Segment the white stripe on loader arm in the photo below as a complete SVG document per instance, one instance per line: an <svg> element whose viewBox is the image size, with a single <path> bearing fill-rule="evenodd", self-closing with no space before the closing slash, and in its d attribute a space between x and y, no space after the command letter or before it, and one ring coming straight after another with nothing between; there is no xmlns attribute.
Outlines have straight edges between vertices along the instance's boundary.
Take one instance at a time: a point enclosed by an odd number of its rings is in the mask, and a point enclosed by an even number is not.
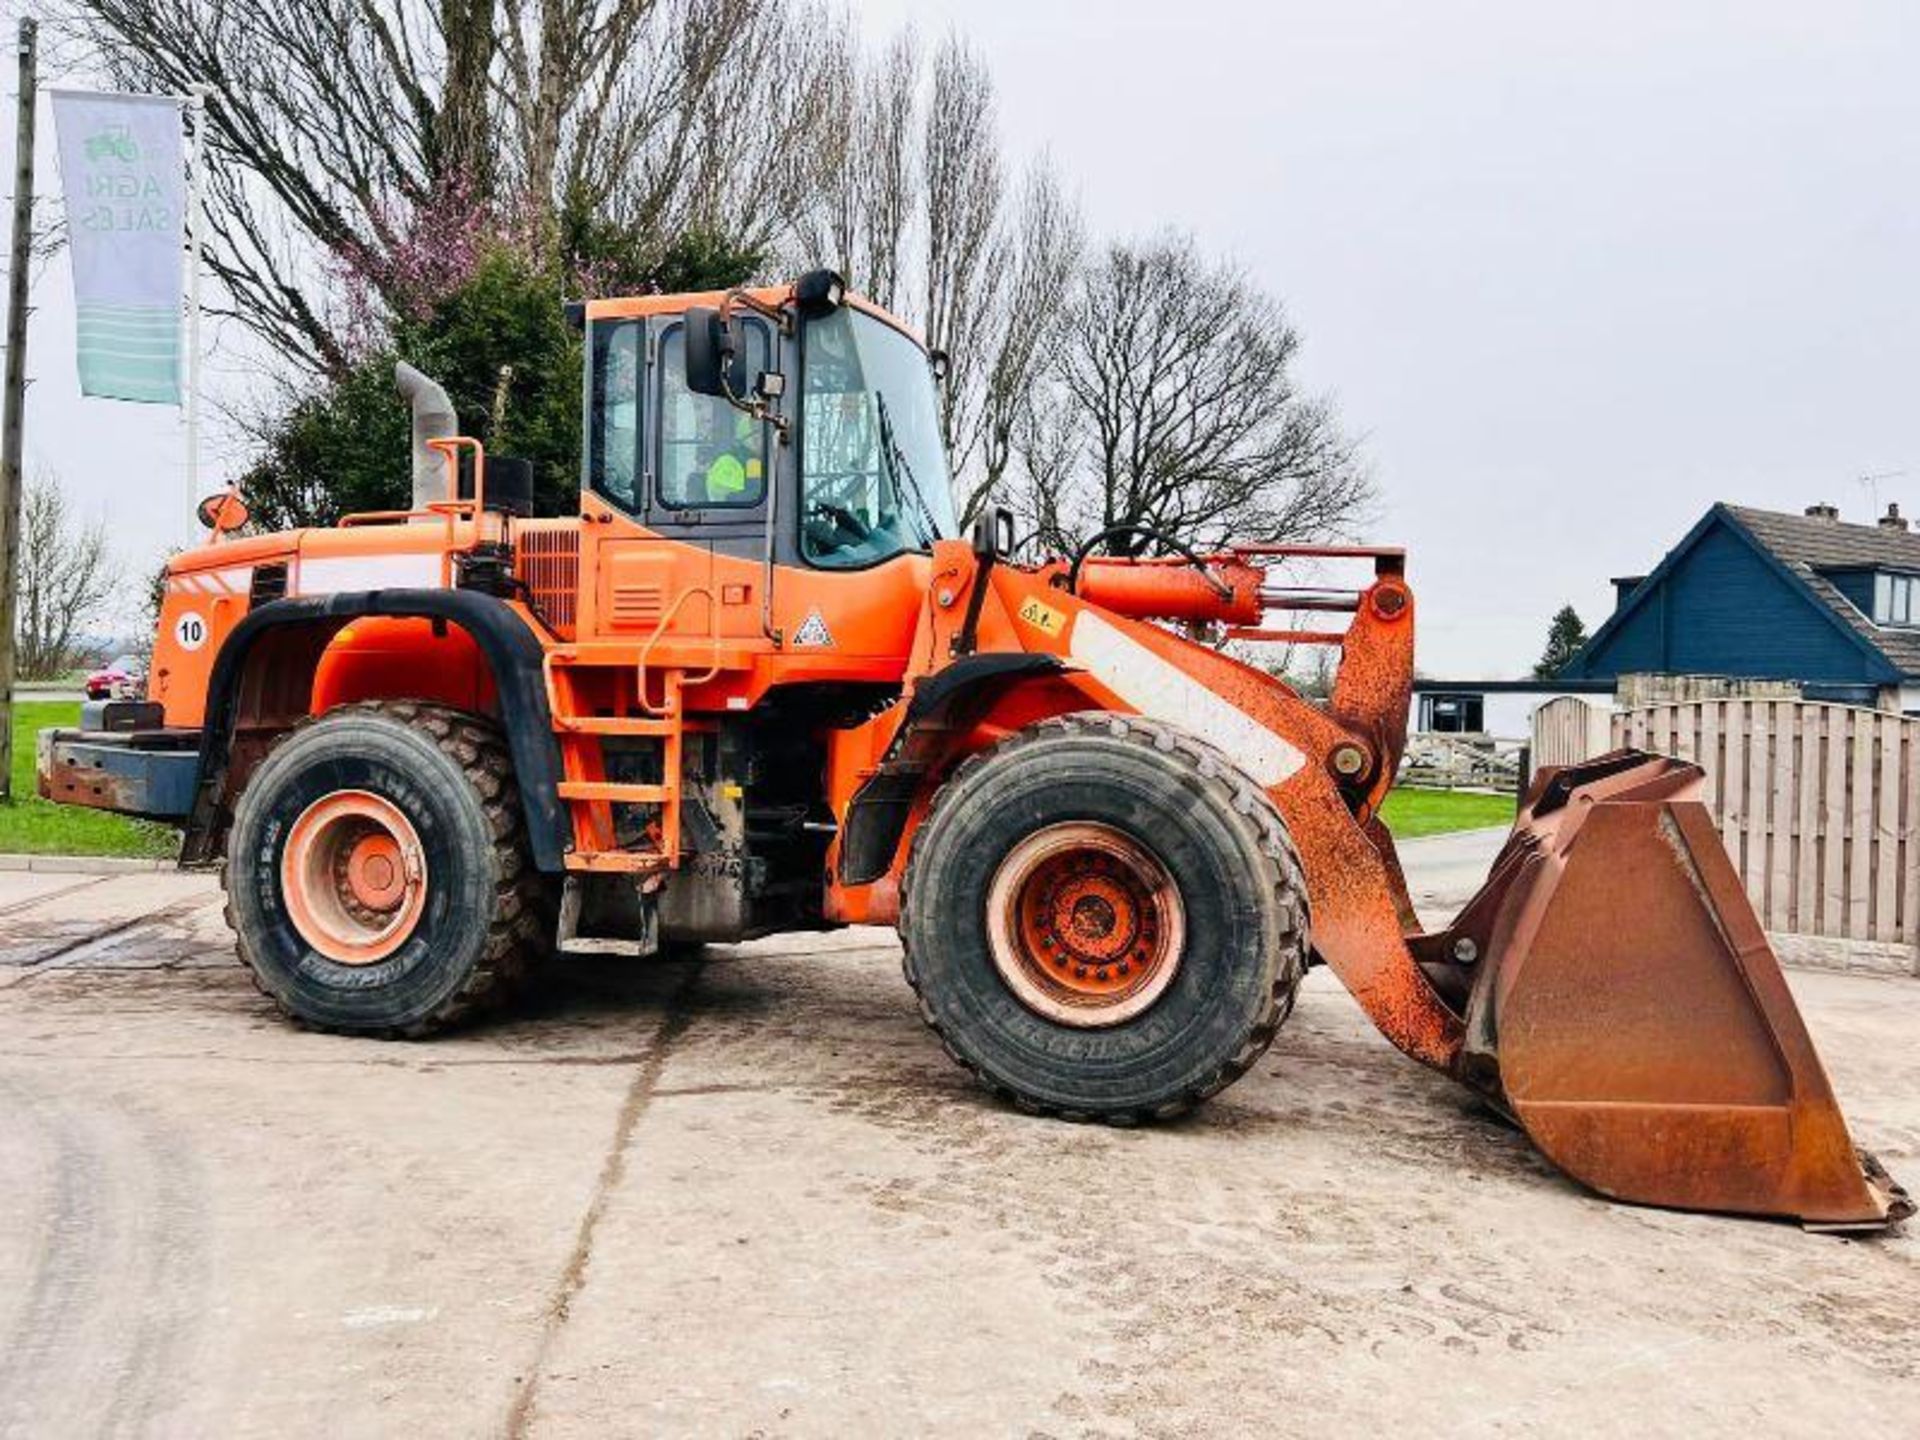
<svg viewBox="0 0 1920 1440"><path fill-rule="evenodd" d="M1071 658L1140 714L1174 724L1220 748L1253 778L1269 789L1301 769L1306 758L1300 751L1179 668L1092 613L1083 611L1075 620L1070 643Z"/></svg>

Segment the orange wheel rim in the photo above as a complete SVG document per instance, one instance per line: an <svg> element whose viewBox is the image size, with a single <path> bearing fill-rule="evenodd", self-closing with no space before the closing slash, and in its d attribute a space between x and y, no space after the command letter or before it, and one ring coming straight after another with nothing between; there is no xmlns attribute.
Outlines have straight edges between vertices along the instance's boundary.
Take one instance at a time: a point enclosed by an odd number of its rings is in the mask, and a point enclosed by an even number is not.
<svg viewBox="0 0 1920 1440"><path fill-rule="evenodd" d="M1185 917L1179 892L1164 866L1143 846L1115 828L1091 822L1074 822L1043 828L1016 845L996 869L987 900L988 944L997 971L1023 1004L1052 1021L1084 1029L1118 1024L1147 1010L1165 992L1178 970L1184 945Z"/></svg>
<svg viewBox="0 0 1920 1440"><path fill-rule="evenodd" d="M288 835L281 862L282 891L289 918L302 938L321 955L342 965L374 965L392 954L407 940L426 905L427 876L423 850L412 822L389 800L366 791L339 791L316 800L296 819Z"/></svg>

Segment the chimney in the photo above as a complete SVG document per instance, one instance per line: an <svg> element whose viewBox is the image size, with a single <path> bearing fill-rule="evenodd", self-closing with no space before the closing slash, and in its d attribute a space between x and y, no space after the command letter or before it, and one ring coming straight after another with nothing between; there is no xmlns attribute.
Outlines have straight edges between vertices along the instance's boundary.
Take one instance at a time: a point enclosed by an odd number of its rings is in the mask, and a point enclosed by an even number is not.
<svg viewBox="0 0 1920 1440"><path fill-rule="evenodd" d="M1878 527L1887 530L1905 532L1910 528L1909 521L1901 515L1897 503L1890 502L1885 515L1877 521Z"/></svg>
<svg viewBox="0 0 1920 1440"><path fill-rule="evenodd" d="M1809 518L1833 522L1837 522L1839 518L1839 511L1837 506L1823 501L1806 507L1804 514Z"/></svg>

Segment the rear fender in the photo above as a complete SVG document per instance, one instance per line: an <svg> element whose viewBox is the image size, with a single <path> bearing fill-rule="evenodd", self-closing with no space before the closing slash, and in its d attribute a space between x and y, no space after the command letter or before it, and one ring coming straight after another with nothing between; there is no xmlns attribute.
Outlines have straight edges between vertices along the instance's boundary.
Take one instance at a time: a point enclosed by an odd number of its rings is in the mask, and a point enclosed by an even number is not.
<svg viewBox="0 0 1920 1440"><path fill-rule="evenodd" d="M182 855L184 864L207 863L217 858L230 802L273 738L326 703L377 695L367 676L324 673L323 658L343 627L362 619L441 621L467 634L485 665L490 689L512 753L534 861L543 872L561 872L570 835L564 807L558 796L561 765L543 678L544 649L529 625L503 601L471 591L432 589L344 593L280 600L255 608L233 631L218 654L209 683L194 806ZM458 701L458 697L412 689L392 697ZM429 676L430 689L449 677Z"/></svg>

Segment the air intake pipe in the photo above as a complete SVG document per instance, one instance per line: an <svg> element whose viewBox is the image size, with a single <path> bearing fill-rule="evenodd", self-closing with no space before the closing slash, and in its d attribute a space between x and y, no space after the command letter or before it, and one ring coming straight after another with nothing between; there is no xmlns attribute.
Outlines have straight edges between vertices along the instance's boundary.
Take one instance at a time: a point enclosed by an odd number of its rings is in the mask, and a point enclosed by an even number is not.
<svg viewBox="0 0 1920 1440"><path fill-rule="evenodd" d="M447 461L445 456L427 443L459 434L458 417L445 389L422 372L404 362L396 362L393 375L398 393L410 403L412 418L411 465L411 507L416 510L451 498L447 481Z"/></svg>

